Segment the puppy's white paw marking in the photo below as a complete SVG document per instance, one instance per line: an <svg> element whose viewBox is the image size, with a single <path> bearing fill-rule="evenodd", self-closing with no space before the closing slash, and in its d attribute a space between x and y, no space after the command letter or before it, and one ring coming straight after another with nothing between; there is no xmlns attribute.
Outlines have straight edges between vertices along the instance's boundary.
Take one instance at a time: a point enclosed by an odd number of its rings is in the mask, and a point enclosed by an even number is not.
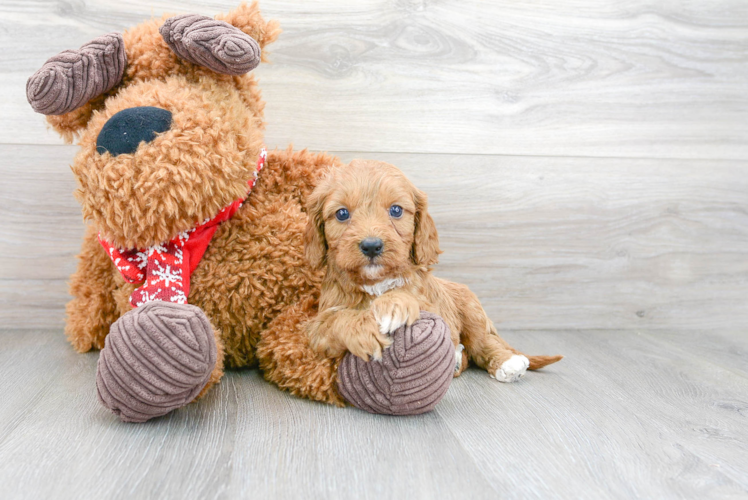
<svg viewBox="0 0 748 500"><path fill-rule="evenodd" d="M513 355L506 361L505 361L492 377L501 382L509 383L511 382L515 382L521 378L529 367L529 362L528 358L522 355Z"/></svg>
<svg viewBox="0 0 748 500"><path fill-rule="evenodd" d="M391 321L392 323L392 318L389 316L384 316L380 318L377 318L379 325L380 333L385 334L389 333L389 328Z"/></svg>
<svg viewBox="0 0 748 500"><path fill-rule="evenodd" d="M388 316L381 316L383 317L376 318L379 325L380 333L383 334L388 334L392 333L400 327L405 324L405 320L398 317Z"/></svg>
<svg viewBox="0 0 748 500"><path fill-rule="evenodd" d="M463 360L462 353L465 347L461 344L459 344L455 350L455 363L454 374L459 373L462 363L462 358Z"/></svg>

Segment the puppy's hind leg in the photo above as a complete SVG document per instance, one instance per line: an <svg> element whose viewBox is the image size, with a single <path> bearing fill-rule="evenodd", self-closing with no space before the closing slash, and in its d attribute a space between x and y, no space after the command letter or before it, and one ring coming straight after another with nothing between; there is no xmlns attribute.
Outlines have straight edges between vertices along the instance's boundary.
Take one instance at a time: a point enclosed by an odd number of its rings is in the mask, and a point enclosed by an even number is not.
<svg viewBox="0 0 748 500"><path fill-rule="evenodd" d="M527 369L535 370L552 363L559 361L564 356L527 356L512 347L502 338L498 334L492 322L485 312L476 296L464 285L449 283L450 292L455 299L462 321L461 341L464 345L469 357L479 366L487 370L491 377L502 382L514 382L520 379L525 373Z"/></svg>

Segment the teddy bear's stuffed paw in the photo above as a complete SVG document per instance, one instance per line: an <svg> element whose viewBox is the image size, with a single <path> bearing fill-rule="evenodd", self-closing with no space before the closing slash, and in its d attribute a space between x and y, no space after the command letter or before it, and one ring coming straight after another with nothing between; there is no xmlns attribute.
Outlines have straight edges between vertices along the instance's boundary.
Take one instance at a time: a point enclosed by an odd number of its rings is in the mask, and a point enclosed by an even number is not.
<svg viewBox="0 0 748 500"><path fill-rule="evenodd" d="M141 422L164 415L193 401L209 381L217 359L217 348L211 324L201 309L192 305L153 301L126 313L112 325L98 362L96 382L98 395L101 402L124 421Z"/></svg>
<svg viewBox="0 0 748 500"><path fill-rule="evenodd" d="M509 383L514 382L522 378L529 367L529 359L523 355L512 355L508 360L504 361L500 367L491 377L501 382Z"/></svg>
<svg viewBox="0 0 748 500"><path fill-rule="evenodd" d="M453 375L455 355L455 349L452 342L449 328L444 320L439 316L423 311L411 327L402 326L392 334L393 344L383 352L381 362L367 362L349 353L342 360L338 368L337 384L341 395L351 404L363 410L373 413L393 415L414 415L424 413L433 409L446 393Z"/></svg>

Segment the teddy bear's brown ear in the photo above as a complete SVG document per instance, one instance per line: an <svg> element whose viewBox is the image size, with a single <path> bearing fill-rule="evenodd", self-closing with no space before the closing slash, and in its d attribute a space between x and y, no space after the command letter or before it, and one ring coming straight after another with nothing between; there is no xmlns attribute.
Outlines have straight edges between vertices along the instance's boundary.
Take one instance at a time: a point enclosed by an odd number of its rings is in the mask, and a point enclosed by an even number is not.
<svg viewBox="0 0 748 500"><path fill-rule="evenodd" d="M206 68L220 74L239 76L247 73L256 67L261 62L261 49L259 43L240 29L226 22L197 14L183 14L166 19L159 31L169 48L181 59Z"/></svg>
<svg viewBox="0 0 748 500"><path fill-rule="evenodd" d="M48 116L48 121L63 137L67 142L71 142L74 134L86 125L96 105L103 100L103 96L121 82L127 66L127 56L122 35L117 32L98 37L75 50L66 50L48 59L41 68L28 79L26 87L27 100L35 111Z"/></svg>
<svg viewBox="0 0 748 500"><path fill-rule="evenodd" d="M224 21L231 25L236 27L254 39L259 45L262 50L262 61L266 62L265 46L275 41L281 32L280 26L278 22L273 20L266 22L262 16L257 2L256 1L249 5L243 3L238 7L227 14L218 15L215 19Z"/></svg>
<svg viewBox="0 0 748 500"><path fill-rule="evenodd" d="M26 89L28 101L36 112L46 115L62 115L79 108L92 99L110 90L121 81L127 64L127 58L122 34L111 33L96 38L76 50L66 50L47 60L42 67L28 79Z"/></svg>
<svg viewBox="0 0 748 500"><path fill-rule="evenodd" d="M249 6L243 4L225 16L218 16L214 19L209 17L195 14L183 14L166 19L159 31L170 50L181 59L206 68L221 74L239 76L247 73L256 67L263 59L262 48L276 38L280 32L277 21L264 22L256 2Z"/></svg>

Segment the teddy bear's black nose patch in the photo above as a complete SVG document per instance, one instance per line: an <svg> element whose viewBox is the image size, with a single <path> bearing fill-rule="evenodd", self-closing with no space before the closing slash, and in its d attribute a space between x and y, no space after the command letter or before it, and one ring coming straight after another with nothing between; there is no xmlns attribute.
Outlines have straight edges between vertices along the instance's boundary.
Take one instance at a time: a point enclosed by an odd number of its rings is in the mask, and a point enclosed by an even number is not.
<svg viewBox="0 0 748 500"><path fill-rule="evenodd" d="M133 153L142 141L149 142L155 138L156 134L166 131L170 128L172 119L172 112L161 108L147 106L130 108L121 111L112 116L104 125L97 138L96 149L99 154L109 153L114 156Z"/></svg>

